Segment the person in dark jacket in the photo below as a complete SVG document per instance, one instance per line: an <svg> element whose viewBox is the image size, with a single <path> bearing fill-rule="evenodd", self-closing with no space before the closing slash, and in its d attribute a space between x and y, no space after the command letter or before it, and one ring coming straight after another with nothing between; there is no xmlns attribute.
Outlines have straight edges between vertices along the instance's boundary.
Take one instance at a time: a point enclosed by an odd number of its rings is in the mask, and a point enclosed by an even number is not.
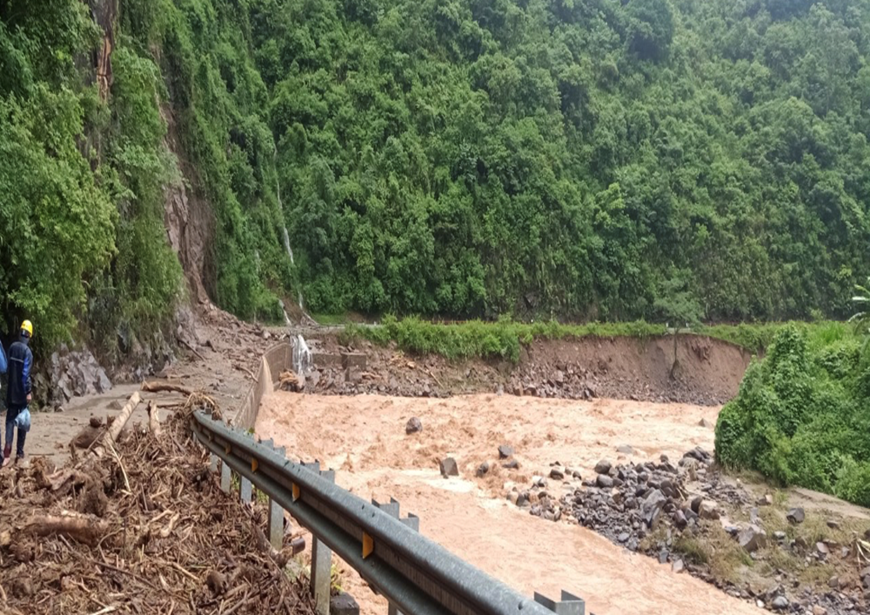
<svg viewBox="0 0 870 615"><path fill-rule="evenodd" d="M6 432L5 446L3 452L4 465L11 457L14 429L18 415L28 409L28 405L32 398L31 370L33 359L29 344L33 334L33 326L29 320L25 320L21 326L19 340L11 345L8 356L8 376L7 399ZM17 442L17 456L18 460L24 459L24 447L26 436L26 430L19 427Z"/></svg>

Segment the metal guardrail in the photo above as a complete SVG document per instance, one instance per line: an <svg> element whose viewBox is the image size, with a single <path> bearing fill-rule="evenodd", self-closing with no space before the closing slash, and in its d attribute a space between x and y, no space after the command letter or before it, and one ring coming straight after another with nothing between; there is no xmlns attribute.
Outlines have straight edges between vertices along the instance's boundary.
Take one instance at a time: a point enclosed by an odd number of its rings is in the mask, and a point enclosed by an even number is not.
<svg viewBox="0 0 870 615"><path fill-rule="evenodd" d="M558 603L535 593L535 600L525 597L418 533L419 519L413 515L399 519L399 502L369 503L334 484L334 471L320 469L319 464L294 463L286 459L284 449L275 447L272 441L256 442L250 434L237 428L232 428L202 412L191 415L191 428L197 440L212 453L212 470L221 462L221 487L230 492L232 472L240 476L240 498L251 502L253 486L270 497L269 514L270 542L279 550L283 542L285 510L313 534L311 584L319 614L329 615L331 552L335 552L390 602L390 612L411 615L440 615L450 613L460 615L544 615L554 612L566 615L585 615L584 601L564 591Z"/></svg>

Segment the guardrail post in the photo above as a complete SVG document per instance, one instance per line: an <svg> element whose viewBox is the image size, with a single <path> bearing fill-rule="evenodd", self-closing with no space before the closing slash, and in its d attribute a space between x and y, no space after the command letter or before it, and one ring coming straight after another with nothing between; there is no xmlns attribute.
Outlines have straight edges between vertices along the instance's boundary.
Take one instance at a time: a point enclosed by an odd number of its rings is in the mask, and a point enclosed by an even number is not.
<svg viewBox="0 0 870 615"><path fill-rule="evenodd" d="M225 492L230 494L231 486L231 477L232 473L230 468L227 463L221 463L221 489Z"/></svg>
<svg viewBox="0 0 870 615"><path fill-rule="evenodd" d="M280 551L283 547L283 541L285 532L284 527L285 519L283 507L270 497L269 502L268 516L269 536L270 543L275 550ZM284 447L275 447L274 440L270 438L267 440L259 440L261 444L274 451L284 458L286 454Z"/></svg>
<svg viewBox="0 0 870 615"><path fill-rule="evenodd" d="M534 598L535 602L541 604L558 615L585 615L585 603L582 599L563 590L561 593L561 601L557 602L550 599L536 592L535 591Z"/></svg>
<svg viewBox="0 0 870 615"><path fill-rule="evenodd" d="M331 586L332 550L315 536L312 536L311 573L310 572L311 592L315 599L315 605L318 615L329 615ZM312 463L302 463L303 467L320 474L325 479L334 483L336 474L332 470L320 471L320 463L316 461Z"/></svg>
<svg viewBox="0 0 870 615"><path fill-rule="evenodd" d="M400 502L391 497L389 503L380 503L373 499L372 504L388 514L392 517L400 521L411 529L415 531L419 532L419 517L409 513L408 517L404 519L400 519ZM404 615L393 603L388 603L388 615Z"/></svg>
<svg viewBox="0 0 870 615"><path fill-rule="evenodd" d="M245 476L240 476L240 498L242 502L246 503L250 503L252 500L252 484Z"/></svg>
<svg viewBox="0 0 870 615"><path fill-rule="evenodd" d="M269 528L269 539L272 547L278 551L282 549L283 545L284 529L284 509L276 502L270 498L268 518Z"/></svg>

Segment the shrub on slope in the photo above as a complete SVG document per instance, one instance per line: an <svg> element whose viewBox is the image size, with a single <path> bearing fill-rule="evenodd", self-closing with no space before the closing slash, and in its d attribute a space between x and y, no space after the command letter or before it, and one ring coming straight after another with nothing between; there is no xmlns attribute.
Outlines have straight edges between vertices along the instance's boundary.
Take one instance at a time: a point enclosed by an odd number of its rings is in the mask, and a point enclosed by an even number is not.
<svg viewBox="0 0 870 615"><path fill-rule="evenodd" d="M819 335L812 337L794 327L787 327L777 335L767 357L752 364L747 372L737 397L722 410L716 429L716 453L718 460L726 466L756 470L782 484L797 485L833 494L864 506L870 506L870 407L867 394L870 390L870 361L858 339L842 332L832 339Z"/></svg>

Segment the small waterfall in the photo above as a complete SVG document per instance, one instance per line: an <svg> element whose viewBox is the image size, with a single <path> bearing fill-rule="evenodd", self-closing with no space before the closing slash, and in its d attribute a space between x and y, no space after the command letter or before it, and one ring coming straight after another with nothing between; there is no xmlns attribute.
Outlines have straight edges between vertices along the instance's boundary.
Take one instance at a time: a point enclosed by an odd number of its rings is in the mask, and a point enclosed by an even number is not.
<svg viewBox="0 0 870 615"><path fill-rule="evenodd" d="M282 218L282 235L284 247L289 257L291 264L295 266L295 261L293 251L290 242L289 233L285 223L283 221L284 212L280 188L280 181L277 176L277 163L275 163L276 173L276 194ZM304 317L309 317L305 311L303 297L301 290L299 288L297 303ZM291 323L285 309L285 319L289 326ZM277 148L273 153L273 162L277 154Z"/></svg>
<svg viewBox="0 0 870 615"><path fill-rule="evenodd" d="M291 263L295 265L294 255L292 249L290 245L288 229L287 229L286 225L282 225L283 236L283 240L285 249L289 256ZM279 204L280 202L280 195L279 197Z"/></svg>
<svg viewBox="0 0 870 615"><path fill-rule="evenodd" d="M303 377L313 364L312 355L311 351L301 334L296 336L293 346L293 355L292 359L294 372L300 377Z"/></svg>
<svg viewBox="0 0 870 615"><path fill-rule="evenodd" d="M283 300L279 299L278 302L281 309L284 317L285 325L289 327L293 324L289 317Z"/></svg>

